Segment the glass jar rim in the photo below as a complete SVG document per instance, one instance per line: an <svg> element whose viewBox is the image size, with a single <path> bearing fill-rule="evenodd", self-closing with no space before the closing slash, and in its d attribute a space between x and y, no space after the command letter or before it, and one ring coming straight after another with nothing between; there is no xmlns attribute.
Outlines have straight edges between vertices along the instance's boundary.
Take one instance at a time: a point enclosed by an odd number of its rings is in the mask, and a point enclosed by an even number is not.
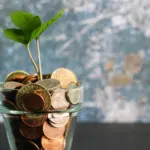
<svg viewBox="0 0 150 150"><path fill-rule="evenodd" d="M0 113L3 114L19 115L30 114L38 114L53 113L74 113L79 112L79 111L81 108L81 103L79 103L75 105L74 105L71 107L67 109L61 110L52 110L37 112L30 112L19 110L17 110L9 109L1 104L2 101L0 101ZM4 82L0 82L0 92L7 92L12 90L17 91L20 89L9 89L3 88ZM71 90L76 89L83 89L83 86L79 86L76 88L74 88Z"/></svg>

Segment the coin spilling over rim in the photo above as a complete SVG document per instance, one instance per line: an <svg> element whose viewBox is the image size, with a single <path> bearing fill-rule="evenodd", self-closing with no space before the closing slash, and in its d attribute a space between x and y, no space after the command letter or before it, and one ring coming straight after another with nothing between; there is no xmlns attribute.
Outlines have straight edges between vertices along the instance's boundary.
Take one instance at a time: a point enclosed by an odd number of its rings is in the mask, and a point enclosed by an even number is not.
<svg viewBox="0 0 150 150"><path fill-rule="evenodd" d="M66 96L66 91L64 90L58 90L54 92L51 98L51 103L52 107L56 110L60 110L67 109L70 105L71 104L67 101Z"/></svg>
<svg viewBox="0 0 150 150"><path fill-rule="evenodd" d="M38 84L44 87L48 90L52 90L56 89L60 87L60 81L59 81L55 79L43 79L45 80L40 80L35 83Z"/></svg>
<svg viewBox="0 0 150 150"><path fill-rule="evenodd" d="M41 143L42 147L46 150L59 150L62 146L64 143L64 137L63 136L54 140L49 139L44 136L42 136Z"/></svg>
<svg viewBox="0 0 150 150"><path fill-rule="evenodd" d="M36 139L40 137L43 133L42 130L42 126L34 127L30 127L25 124L22 122L20 126L20 132L25 138L30 139Z"/></svg>
<svg viewBox="0 0 150 150"><path fill-rule="evenodd" d="M45 90L45 88L37 84L33 83L29 83L29 84L24 85L18 92L16 96L16 103L18 107L20 110L24 110L23 104L24 96L28 94L33 93L38 90L41 91L42 91L43 95L41 96L44 98L45 104L49 109L50 107L51 100L50 95L48 92L48 91Z"/></svg>
<svg viewBox="0 0 150 150"><path fill-rule="evenodd" d="M65 127L57 128L56 128L51 125L46 121L45 121L43 125L43 132L46 137L50 139L56 139L62 136L63 136L63 135L65 131Z"/></svg>
<svg viewBox="0 0 150 150"><path fill-rule="evenodd" d="M77 78L75 74L70 70L66 68L60 68L56 70L52 73L51 78L54 79L59 80L62 88L68 88L68 87L71 82L76 83L77 83Z"/></svg>
<svg viewBox="0 0 150 150"><path fill-rule="evenodd" d="M14 71L10 73L5 77L4 82L12 81L16 79L22 79L30 74L28 74L28 73L22 70L16 70L18 71Z"/></svg>

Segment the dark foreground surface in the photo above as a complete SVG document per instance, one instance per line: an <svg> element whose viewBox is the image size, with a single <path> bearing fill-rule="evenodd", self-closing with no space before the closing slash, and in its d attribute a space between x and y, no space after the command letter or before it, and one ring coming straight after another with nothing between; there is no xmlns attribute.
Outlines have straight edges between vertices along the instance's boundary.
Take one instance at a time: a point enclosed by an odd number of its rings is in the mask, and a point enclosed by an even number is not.
<svg viewBox="0 0 150 150"><path fill-rule="evenodd" d="M150 124L103 124L89 123L86 123L82 124L78 124L77 126L72 150L150 150ZM9 150L7 140L5 134L4 128L2 124L0 124L0 150Z"/></svg>

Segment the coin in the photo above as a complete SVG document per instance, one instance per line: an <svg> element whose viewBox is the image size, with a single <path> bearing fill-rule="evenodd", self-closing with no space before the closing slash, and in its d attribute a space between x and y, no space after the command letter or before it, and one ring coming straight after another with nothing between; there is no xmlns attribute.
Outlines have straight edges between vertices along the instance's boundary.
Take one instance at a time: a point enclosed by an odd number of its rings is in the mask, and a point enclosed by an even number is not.
<svg viewBox="0 0 150 150"><path fill-rule="evenodd" d="M25 94L23 98L23 104L22 104L24 109L27 111L35 112L40 111L42 111L44 108L44 102L45 104L44 99L41 95L34 93L27 93L29 94Z"/></svg>
<svg viewBox="0 0 150 150"><path fill-rule="evenodd" d="M18 150L40 150L40 149L37 144L31 141L16 141L16 145Z"/></svg>
<svg viewBox="0 0 150 150"><path fill-rule="evenodd" d="M68 87L68 89L70 89L77 88L77 84L72 82L71 82Z"/></svg>
<svg viewBox="0 0 150 150"><path fill-rule="evenodd" d="M22 115L21 118L24 124L25 124L31 127L37 127L42 125L47 118L47 114L25 114L27 115Z"/></svg>
<svg viewBox="0 0 150 150"><path fill-rule="evenodd" d="M4 88L9 89L14 89L18 87L22 87L24 85L21 83L13 81L8 81L10 82L5 82L4 84Z"/></svg>
<svg viewBox="0 0 150 150"><path fill-rule="evenodd" d="M43 133L42 130L42 126L34 127L30 127L25 124L22 122L20 126L20 132L25 138L30 139L36 139L40 137L40 135L41 137Z"/></svg>
<svg viewBox="0 0 150 150"><path fill-rule="evenodd" d="M73 104L76 104L80 102L80 88L75 88L73 89L69 89L67 93L67 97L69 101Z"/></svg>
<svg viewBox="0 0 150 150"><path fill-rule="evenodd" d="M72 82L77 83L77 78L75 74L70 70L66 68L60 68L56 70L52 73L51 78L54 79L59 80L62 88L68 88L69 84Z"/></svg>
<svg viewBox="0 0 150 150"><path fill-rule="evenodd" d="M41 141L42 147L46 150L59 150L62 146L64 141L64 137L63 136L54 140L49 139L44 136L43 135Z"/></svg>
<svg viewBox="0 0 150 150"><path fill-rule="evenodd" d="M52 123L57 124L65 124L66 125L69 120L70 117L69 116L67 117L57 118L53 118L49 119Z"/></svg>
<svg viewBox="0 0 150 150"><path fill-rule="evenodd" d="M65 90L58 90L54 92L51 98L51 104L54 109L58 110L62 110L68 108L70 104L67 100L66 98L66 94Z"/></svg>
<svg viewBox="0 0 150 150"><path fill-rule="evenodd" d="M60 88L60 81L53 79L43 79L45 80L40 80L35 83L38 84L44 87L48 90L53 90L58 88L59 86Z"/></svg>
<svg viewBox="0 0 150 150"><path fill-rule="evenodd" d="M34 81L38 78L37 77L36 75L29 75L25 77L22 81L23 84L31 83L31 80L33 82Z"/></svg>
<svg viewBox="0 0 150 150"><path fill-rule="evenodd" d="M69 121L69 118L66 119L68 120L63 120L63 122L59 123L55 123L51 121L48 122L54 127L57 128L65 127L68 123Z"/></svg>
<svg viewBox="0 0 150 150"><path fill-rule="evenodd" d="M4 80L6 82L10 81L14 81L18 79L20 80L24 78L25 76L30 75L28 73L22 70L19 70L12 72L7 75Z"/></svg>
<svg viewBox="0 0 150 150"><path fill-rule="evenodd" d="M29 94L32 93L37 93L37 91L42 91L40 92L44 95L40 95L44 98L45 105L44 106L44 110L49 108L50 106L51 100L50 93L49 95L48 91L45 90L45 88L37 84L33 83L29 83L29 84L24 85L18 92L16 96L16 103L19 109L23 110L24 109L23 104L24 96Z"/></svg>
<svg viewBox="0 0 150 150"><path fill-rule="evenodd" d="M68 113L52 113L52 117L57 118L62 118L70 116L70 114ZM48 116L49 120L50 119L52 118L49 118L49 113Z"/></svg>
<svg viewBox="0 0 150 150"><path fill-rule="evenodd" d="M35 90L34 92L40 95L44 98L45 103L44 108L44 110L49 110L50 109L51 101L51 96L47 90Z"/></svg>
<svg viewBox="0 0 150 150"><path fill-rule="evenodd" d="M63 135L65 131L65 127L57 128L56 128L52 126L46 121L45 121L43 125L43 132L46 137L50 139L56 139L62 136L63 136Z"/></svg>

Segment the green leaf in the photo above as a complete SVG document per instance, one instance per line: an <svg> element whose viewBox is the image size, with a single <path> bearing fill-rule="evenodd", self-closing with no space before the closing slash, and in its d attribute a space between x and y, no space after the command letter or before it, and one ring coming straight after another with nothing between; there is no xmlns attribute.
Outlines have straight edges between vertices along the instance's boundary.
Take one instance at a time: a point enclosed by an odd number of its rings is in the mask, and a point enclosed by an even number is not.
<svg viewBox="0 0 150 150"><path fill-rule="evenodd" d="M30 40L31 41L34 39L38 38L45 30L59 19L63 14L65 10L63 8L61 11L56 14L53 18L47 21L39 27L34 30L33 31L31 35Z"/></svg>
<svg viewBox="0 0 150 150"><path fill-rule="evenodd" d="M18 27L23 30L33 30L41 25L41 21L39 16L35 16L27 12L23 11L14 11L12 12L11 12L10 16L13 23Z"/></svg>
<svg viewBox="0 0 150 150"><path fill-rule="evenodd" d="M19 29L4 29L3 32L4 35L8 38L14 41L25 44L25 40L23 31Z"/></svg>

